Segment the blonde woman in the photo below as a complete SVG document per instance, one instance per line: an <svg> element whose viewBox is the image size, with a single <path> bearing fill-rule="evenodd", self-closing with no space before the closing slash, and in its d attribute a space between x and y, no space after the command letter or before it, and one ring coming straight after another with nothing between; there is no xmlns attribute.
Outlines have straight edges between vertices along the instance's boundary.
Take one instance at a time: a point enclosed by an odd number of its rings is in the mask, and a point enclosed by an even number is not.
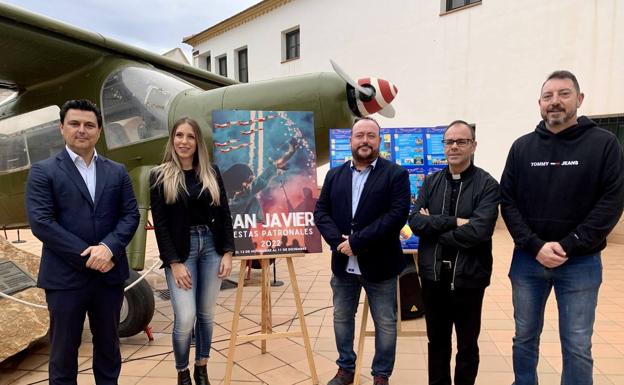
<svg viewBox="0 0 624 385"><path fill-rule="evenodd" d="M189 118L182 118L175 123L169 137L162 164L153 169L150 180L151 190L151 206L159 252L162 259L174 313L173 346L179 385L191 385L189 358L192 332L195 328L195 365L193 377L197 385L209 385L206 367L211 345L214 310L222 279L230 275L234 250L233 228L226 195L218 168L210 162L207 149L197 122Z"/></svg>

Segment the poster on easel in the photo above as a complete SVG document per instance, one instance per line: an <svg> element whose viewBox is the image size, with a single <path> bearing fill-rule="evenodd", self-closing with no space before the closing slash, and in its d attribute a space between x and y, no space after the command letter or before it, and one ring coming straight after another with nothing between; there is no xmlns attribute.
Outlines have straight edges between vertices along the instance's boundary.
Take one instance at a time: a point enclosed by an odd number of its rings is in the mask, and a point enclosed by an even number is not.
<svg viewBox="0 0 624 385"><path fill-rule="evenodd" d="M446 164L446 158L444 152L443 137L446 126L430 127L382 128L380 132L381 137L380 156L404 167L409 172L410 186L410 212L414 205L419 191L426 176L445 168ZM330 129L330 168L336 167L352 159L349 141L351 129ZM401 246L405 250L418 249L418 238L411 231L407 223L400 231Z"/></svg>
<svg viewBox="0 0 624 385"><path fill-rule="evenodd" d="M318 196L313 116L313 112L285 111L216 110L212 112L214 151L214 160L220 169L227 195L233 223L236 254L240 256L275 254L316 253L322 251L321 236L314 224L313 212Z"/></svg>

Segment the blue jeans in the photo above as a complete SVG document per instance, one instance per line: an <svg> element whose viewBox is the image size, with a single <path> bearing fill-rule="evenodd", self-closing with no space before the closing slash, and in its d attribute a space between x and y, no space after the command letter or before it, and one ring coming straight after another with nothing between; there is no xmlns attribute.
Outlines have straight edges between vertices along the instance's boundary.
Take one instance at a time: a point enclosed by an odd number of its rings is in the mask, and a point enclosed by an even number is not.
<svg viewBox="0 0 624 385"><path fill-rule="evenodd" d="M189 257L184 263L191 275L192 281L192 290L186 290L177 287L171 269L167 267L165 272L174 313L174 325L172 338L176 369L181 370L186 369L189 365L189 355L193 329L195 329L195 361L209 357L213 328L214 310L220 289L221 281L218 275L222 256L216 252L212 233L207 226L196 226L191 228Z"/></svg>
<svg viewBox="0 0 624 385"><path fill-rule="evenodd" d="M361 276L349 274L349 277L338 277L332 274L331 283L334 307L333 320L336 343L339 357L336 362L339 367L351 372L355 371L356 355L353 348L355 328L355 315L357 310L361 288L364 287L368 298L371 313L375 327L375 353L372 365L372 375L379 375L389 377L392 373L395 359L397 328L396 277L380 282L367 281Z"/></svg>
<svg viewBox="0 0 624 385"><path fill-rule="evenodd" d="M549 295L554 286L559 316L559 330L563 356L562 385L592 385L593 358L591 353L593 328L599 288L602 281L602 267L600 255L576 256L571 258L561 266L551 269L545 267L538 262L533 255L520 250L515 250L509 275L512 285L515 325L516 329L513 341L513 362L515 378L514 385L537 385L538 381L536 369L538 361L540 336L543 327L545 306Z"/></svg>

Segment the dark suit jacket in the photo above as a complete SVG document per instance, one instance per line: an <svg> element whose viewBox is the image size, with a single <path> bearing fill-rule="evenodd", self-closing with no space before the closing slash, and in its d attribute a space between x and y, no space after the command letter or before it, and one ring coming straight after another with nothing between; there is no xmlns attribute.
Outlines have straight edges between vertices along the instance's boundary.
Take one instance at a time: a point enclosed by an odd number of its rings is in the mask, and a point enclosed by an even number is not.
<svg viewBox="0 0 624 385"><path fill-rule="evenodd" d="M405 265L399 238L400 230L406 223L409 214L410 190L408 172L401 167L382 158L378 158L376 166L369 175L361 195L355 214L352 219L352 170L349 162L330 170L327 175L314 212L315 223L323 237L332 249L332 272L339 277L349 274L345 271L349 257L336 251L338 245L344 241L342 235L349 235L349 241L353 252L358 258L359 267L364 278L371 281L379 281L391 278L399 274Z"/></svg>
<svg viewBox="0 0 624 385"><path fill-rule="evenodd" d="M85 286L88 281L99 276L108 284L114 285L123 283L129 275L125 248L135 233L139 220L139 214L130 179L123 165L117 163L98 155L96 162L96 181L95 202L93 202L85 183L65 148L61 153L33 165L28 176L26 196L26 203L30 226L34 235L43 242L42 256L38 280L38 286L45 289L77 289ZM106 274L85 267L88 256L79 256L88 247L101 243L105 243L113 253L114 267Z"/></svg>
<svg viewBox="0 0 624 385"><path fill-rule="evenodd" d="M175 262L184 262L188 258L190 250L190 230L188 206L184 196L173 204L166 204L162 185L154 187L156 176L152 171L150 178L150 185L151 207L157 241L161 260L163 260L163 267ZM220 191L220 206L211 205L211 196L207 193L201 194L201 199L205 201L206 207L210 207L212 222L208 225L213 234L216 252L221 255L228 251L234 252L233 226L225 190L218 166L212 165L215 169Z"/></svg>

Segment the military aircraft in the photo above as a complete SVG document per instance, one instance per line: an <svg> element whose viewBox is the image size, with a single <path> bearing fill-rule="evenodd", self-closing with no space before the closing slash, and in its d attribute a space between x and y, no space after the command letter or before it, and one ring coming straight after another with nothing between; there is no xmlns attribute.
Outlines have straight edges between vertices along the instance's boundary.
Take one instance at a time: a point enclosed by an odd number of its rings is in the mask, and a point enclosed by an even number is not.
<svg viewBox="0 0 624 385"><path fill-rule="evenodd" d="M96 147L98 153L125 165L130 175L141 213L141 224L127 249L131 269L142 270L144 263L149 200L149 170L160 162L170 126L180 117L187 116L199 121L209 148L213 148L211 112L220 109L313 111L318 164L325 163L328 157L328 128L350 127L355 117L380 112L392 117L394 113L390 104L397 91L396 87L383 79L366 78L353 81L333 62L336 73L316 73L251 83L240 83L107 38L0 2L0 87L14 91L12 96L0 103L0 229L16 229L28 227L24 204L25 183L30 165L62 150L64 143L59 130L59 106L69 99L87 98L100 105L103 115L103 133ZM151 319L154 304L151 289L144 281L125 294L120 334L126 336L137 334ZM135 272L130 279L138 278Z"/></svg>

